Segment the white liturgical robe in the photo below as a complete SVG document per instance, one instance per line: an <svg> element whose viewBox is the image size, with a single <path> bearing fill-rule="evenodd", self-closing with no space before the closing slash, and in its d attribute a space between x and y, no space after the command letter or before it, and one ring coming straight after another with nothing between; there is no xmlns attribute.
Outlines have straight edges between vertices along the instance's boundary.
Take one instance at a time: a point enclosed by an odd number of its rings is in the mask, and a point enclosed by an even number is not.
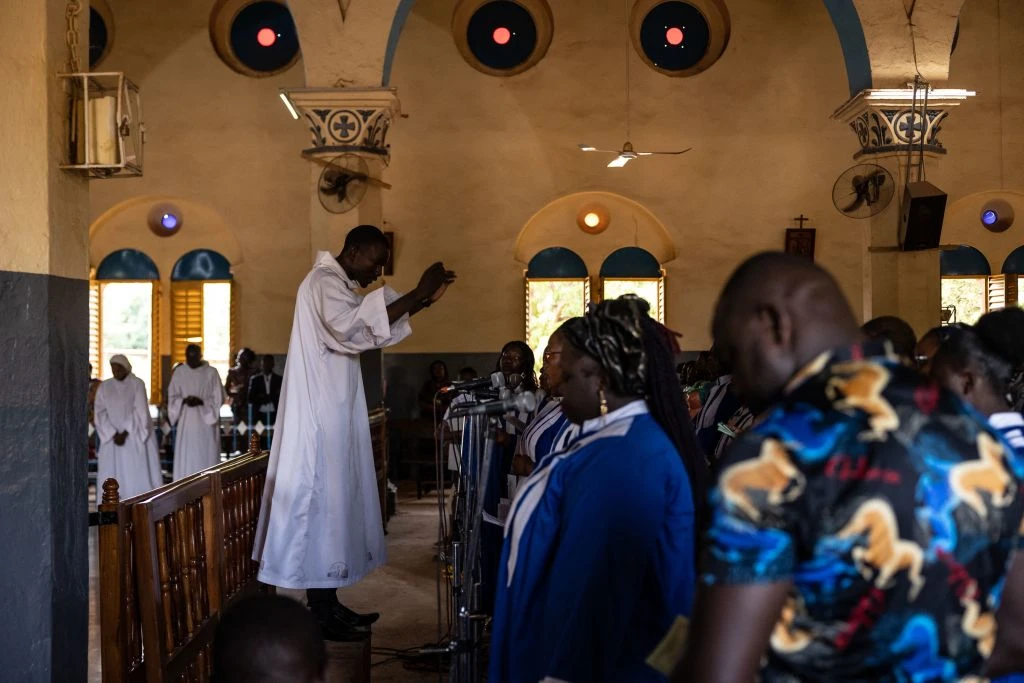
<svg viewBox="0 0 1024 683"><path fill-rule="evenodd" d="M99 490L97 498L102 496L102 484L109 478L117 479L119 486L119 498L123 500L148 491L163 484L156 440L149 412L145 383L132 373L120 381L114 378L108 379L101 383L95 397L95 426L99 439L97 482ZM115 434L128 431L125 443L119 446L113 441Z"/></svg>
<svg viewBox="0 0 1024 683"><path fill-rule="evenodd" d="M219 425L220 409L224 402L224 391L218 371L204 361L197 369L181 363L174 371L168 389L168 412L170 423L176 427L173 474L175 481L218 463L220 454L220 432ZM203 405L189 406L184 403L184 398L194 396L203 400Z"/></svg>
<svg viewBox="0 0 1024 683"><path fill-rule="evenodd" d="M412 332L406 315L390 325L386 307L400 296L385 286L362 297L354 291L358 285L351 281L331 253L319 252L314 268L299 287L278 413L253 556L260 564L258 579L265 583L286 588L332 588L354 584L387 559L359 355L362 351L389 346L407 337Z"/></svg>

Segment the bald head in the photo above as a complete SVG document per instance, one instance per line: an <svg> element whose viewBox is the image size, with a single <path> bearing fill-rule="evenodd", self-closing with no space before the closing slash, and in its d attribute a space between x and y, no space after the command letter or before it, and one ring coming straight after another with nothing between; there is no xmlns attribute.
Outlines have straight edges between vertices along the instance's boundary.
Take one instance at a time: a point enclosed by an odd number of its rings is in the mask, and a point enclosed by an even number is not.
<svg viewBox="0 0 1024 683"><path fill-rule="evenodd" d="M819 354L832 348L856 343L859 339L859 330L853 313L834 278L823 269L804 259L778 252L765 252L748 259L732 275L723 290L716 308L713 326L715 346L722 359L733 368L734 385L754 409L762 409L778 396L789 379L802 367Z"/></svg>

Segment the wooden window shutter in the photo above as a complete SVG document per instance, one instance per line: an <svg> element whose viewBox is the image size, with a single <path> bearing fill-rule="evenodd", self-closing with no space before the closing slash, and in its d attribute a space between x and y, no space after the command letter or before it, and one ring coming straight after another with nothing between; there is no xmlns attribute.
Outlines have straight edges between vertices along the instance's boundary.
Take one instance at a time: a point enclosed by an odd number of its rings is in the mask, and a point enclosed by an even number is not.
<svg viewBox="0 0 1024 683"><path fill-rule="evenodd" d="M189 343L202 343L203 331L203 283L199 281L172 281L171 298L171 360L172 366L185 361L185 350Z"/></svg>
<svg viewBox="0 0 1024 683"><path fill-rule="evenodd" d="M998 310L1004 308L1015 307L1018 302L1018 277L1015 275L996 275L988 277L987 292L987 307L989 311Z"/></svg>
<svg viewBox="0 0 1024 683"><path fill-rule="evenodd" d="M162 370L160 343L160 321L161 283L153 280L152 284L151 331L151 360L150 389L150 403L156 405L161 404L162 387L161 368Z"/></svg>
<svg viewBox="0 0 1024 683"><path fill-rule="evenodd" d="M93 377L99 377L102 372L102 354L101 341L102 337L100 303L100 284L95 280L90 280L89 289L89 361L93 368Z"/></svg>

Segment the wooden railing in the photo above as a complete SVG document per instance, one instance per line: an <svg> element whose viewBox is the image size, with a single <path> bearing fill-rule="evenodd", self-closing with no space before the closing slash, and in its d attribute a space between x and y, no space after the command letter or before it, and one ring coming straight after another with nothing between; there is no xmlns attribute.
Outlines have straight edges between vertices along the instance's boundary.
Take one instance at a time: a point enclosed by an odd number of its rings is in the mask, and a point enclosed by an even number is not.
<svg viewBox="0 0 1024 683"><path fill-rule="evenodd" d="M257 567L251 556L269 456L259 450L255 434L248 454L123 502L118 499L116 480L104 481L99 534L101 656L104 683L183 681L201 683L209 680L213 633L222 610L238 598L261 589L256 579Z"/></svg>

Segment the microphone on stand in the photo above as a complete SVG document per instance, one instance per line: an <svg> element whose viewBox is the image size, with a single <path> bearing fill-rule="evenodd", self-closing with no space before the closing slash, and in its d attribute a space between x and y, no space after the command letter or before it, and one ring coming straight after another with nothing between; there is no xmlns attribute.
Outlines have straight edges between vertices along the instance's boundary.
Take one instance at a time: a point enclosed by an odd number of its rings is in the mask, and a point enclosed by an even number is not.
<svg viewBox="0 0 1024 683"><path fill-rule="evenodd" d="M481 415L500 414L513 411L531 412L537 407L536 397L533 392L524 392L506 399L469 406L452 407L451 417L461 417L475 415Z"/></svg>
<svg viewBox="0 0 1024 683"><path fill-rule="evenodd" d="M472 380L454 382L440 390L441 393L461 392L472 391L477 389L492 388L499 389L505 386L505 379L503 374L499 372L495 372L488 376L479 378Z"/></svg>

